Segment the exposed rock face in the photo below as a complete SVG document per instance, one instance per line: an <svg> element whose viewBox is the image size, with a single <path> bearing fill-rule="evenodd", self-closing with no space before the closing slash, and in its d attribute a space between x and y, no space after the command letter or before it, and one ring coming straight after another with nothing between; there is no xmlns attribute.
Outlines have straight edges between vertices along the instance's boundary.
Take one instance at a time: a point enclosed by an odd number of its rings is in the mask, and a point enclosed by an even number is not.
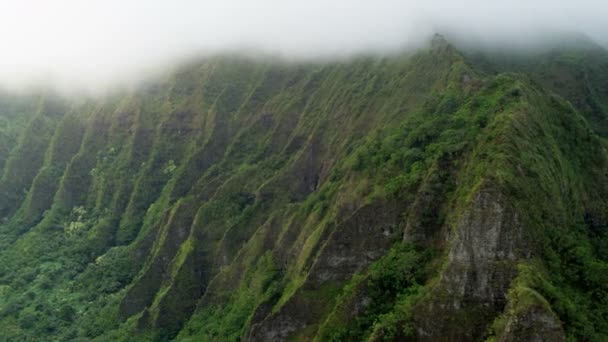
<svg viewBox="0 0 608 342"><path fill-rule="evenodd" d="M489 187L485 187L476 193L468 209L460 220L449 253L447 266L433 292L433 303L422 303L421 313L416 319L417 333L420 340L480 340L495 315L503 310L506 304L506 295L510 284L516 275L516 262L530 257L531 251L525 241L523 225L513 207L509 205L501 193Z"/></svg>
<svg viewBox="0 0 608 342"><path fill-rule="evenodd" d="M252 326L248 340L253 341L283 341L288 339L291 334L313 324L317 323L326 306L330 304L336 298L321 298L317 296L307 296L306 291L318 291L324 286L344 282L357 272L364 270L371 263L386 253L391 244L400 236L399 222L400 212L399 207L394 203L380 202L361 207L349 218L335 228L313 265L304 284L276 314L267 316L264 320Z"/></svg>
<svg viewBox="0 0 608 342"><path fill-rule="evenodd" d="M253 325L247 340L250 341L286 341L291 334L306 327L314 317L315 312L311 310L311 303L297 294L292 297L289 302L284 305L280 312L265 319L257 325Z"/></svg>
<svg viewBox="0 0 608 342"><path fill-rule="evenodd" d="M549 311L543 307L538 305L533 305L523 312L509 318L507 322L503 333L496 339L500 342L516 341L517 342L536 342L549 341L556 342L567 341L562 328L561 323L554 313Z"/></svg>
<svg viewBox="0 0 608 342"><path fill-rule="evenodd" d="M321 255L313 266L308 278L309 283L314 287L318 287L329 281L344 281L348 279L354 274L363 270L372 262L385 254L387 250L398 235L399 217L399 212L395 203L382 202L362 207L346 221L338 226L331 236Z"/></svg>
<svg viewBox="0 0 608 342"><path fill-rule="evenodd" d="M120 305L120 314L122 318L126 318L142 310L150 307L159 288L169 282L169 276L174 272L180 276L172 280L170 284L166 285L171 296L163 297L159 304L163 306L162 315L158 316L154 322L148 321L148 317L140 318L139 325L144 326L162 323L163 327L174 327L182 321L184 315L189 315L194 310L195 302L191 301L189 297L199 297L207 280L198 260L193 260L193 255L188 255L186 261L189 267L185 272L182 268L174 270L167 266L179 251L179 246L188 238L196 209L191 202L183 201L178 204L175 211L170 217L167 223L159 232L156 239L159 244L157 257L151 261L149 266L126 295Z"/></svg>
<svg viewBox="0 0 608 342"><path fill-rule="evenodd" d="M518 260L529 257L531 252L526 244L522 225L515 210L505 203L504 198L499 192L491 190L483 190L476 194L471 209L465 215L459 226L453 246L450 251L448 269L443 275L446 288L454 298L454 307L462 307L464 297L474 298L487 305L503 305L507 289L515 271L513 267Z"/></svg>

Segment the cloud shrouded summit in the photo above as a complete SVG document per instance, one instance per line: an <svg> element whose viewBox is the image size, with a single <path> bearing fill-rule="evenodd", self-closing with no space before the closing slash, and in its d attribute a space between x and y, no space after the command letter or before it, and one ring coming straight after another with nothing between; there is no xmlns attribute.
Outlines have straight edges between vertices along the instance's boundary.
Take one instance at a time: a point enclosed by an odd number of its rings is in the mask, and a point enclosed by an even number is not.
<svg viewBox="0 0 608 342"><path fill-rule="evenodd" d="M379 0L373 1L351 0L310 0L306 1L248 0L197 1L193 0L102 0L85 1L5 0L0 5L0 85L18 87L39 82L52 83L67 87L103 88L114 83L136 80L149 71L194 55L215 53L229 49L252 49L275 53L292 58L328 58L346 56L366 51L390 51L409 46L417 46L435 32L453 34L473 40L487 42L494 40L521 44L532 40L540 32L580 31L601 43L606 43L608 34L608 3L604 0L553 1L543 0L486 1L476 0L455 1L439 0L414 1Z"/></svg>

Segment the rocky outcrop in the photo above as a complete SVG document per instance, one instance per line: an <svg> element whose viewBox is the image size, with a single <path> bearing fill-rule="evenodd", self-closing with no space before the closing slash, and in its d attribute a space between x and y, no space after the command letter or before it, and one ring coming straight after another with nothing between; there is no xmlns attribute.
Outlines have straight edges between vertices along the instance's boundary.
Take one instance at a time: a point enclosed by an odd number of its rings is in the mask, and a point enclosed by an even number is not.
<svg viewBox="0 0 608 342"><path fill-rule="evenodd" d="M506 296L511 282L517 274L516 266L519 261L529 258L532 252L526 241L524 227L516 211L509 203L503 194L489 186L485 186L474 195L468 209L459 221L448 256L447 265L437 285L432 292L432 302L422 302L416 316L417 335L420 340L480 340L495 316L503 310L506 304Z"/></svg>
<svg viewBox="0 0 608 342"><path fill-rule="evenodd" d="M497 339L498 342L542 342L546 341L557 342L566 341L566 339L561 323L556 315L545 307L538 305L532 305L524 311L512 316L507 320L504 331Z"/></svg>
<svg viewBox="0 0 608 342"><path fill-rule="evenodd" d="M327 242L316 258L304 283L276 314L271 314L261 321L253 325L248 338L249 341L283 341L288 339L291 334L304 328L319 323L328 306L335 300L335 296L326 299L322 294L331 292L331 288L337 284L341 284L354 274L363 270L371 263L384 255L393 242L399 237L402 231L399 227L401 208L395 203L388 203L381 201L360 208L349 218L335 228L328 238Z"/></svg>

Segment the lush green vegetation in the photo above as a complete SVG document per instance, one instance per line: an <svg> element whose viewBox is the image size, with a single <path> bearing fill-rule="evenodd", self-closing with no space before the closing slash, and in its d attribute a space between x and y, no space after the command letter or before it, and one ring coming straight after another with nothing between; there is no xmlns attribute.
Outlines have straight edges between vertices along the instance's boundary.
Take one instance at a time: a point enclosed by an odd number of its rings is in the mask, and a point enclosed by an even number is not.
<svg viewBox="0 0 608 342"><path fill-rule="evenodd" d="M464 217L477 210L476 195L488 189L498 193L525 229L525 238L516 241L518 257L504 262L519 271L505 278L508 297L481 317L473 314L461 323L483 329L477 339L498 338L512 319L534 305L557 316L568 337L574 340L604 340L608 333L608 158L604 132L607 75L596 71L588 83L553 95L554 83L585 68L605 71L605 64L587 50L511 65L495 58L484 62L468 58L438 37L427 50L389 57L362 57L348 62L294 65L275 60L256 60L225 56L187 65L167 78L130 94L70 105L48 94L32 98L0 97L0 330L6 340L134 340L260 340L273 334L278 339L309 340L390 340L417 336L419 325L430 304L441 305L441 296L449 292L442 280L450 269L450 247ZM558 73L565 57L570 65ZM516 227L504 228L514 236Z"/></svg>
<svg viewBox="0 0 608 342"><path fill-rule="evenodd" d="M411 327L405 323L412 314L412 304L422 294L424 282L429 276L429 270L425 265L429 260L430 255L428 251L420 252L410 245L399 243L389 250L386 255L369 267L365 274L355 275L345 287L337 301L336 306L321 327L318 337L322 340L337 341L352 341L367 340L373 335L375 339L392 340L402 334L412 334ZM357 309L356 302L361 300L362 295L366 298L361 309ZM357 315L353 315L353 311L360 311Z"/></svg>

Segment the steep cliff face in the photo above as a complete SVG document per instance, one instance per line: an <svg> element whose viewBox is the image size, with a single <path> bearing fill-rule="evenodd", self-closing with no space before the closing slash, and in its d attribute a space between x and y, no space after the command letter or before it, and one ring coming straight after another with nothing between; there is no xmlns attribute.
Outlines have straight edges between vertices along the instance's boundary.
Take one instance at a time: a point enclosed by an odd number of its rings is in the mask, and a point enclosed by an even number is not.
<svg viewBox="0 0 608 342"><path fill-rule="evenodd" d="M523 224L516 211L505 199L500 191L483 186L473 196L470 205L456 225L445 268L442 272L438 283L431 293L428 306L420 309L416 323L418 336L422 339L435 340L439 338L445 338L449 340L476 340L482 336L495 315L504 309L507 300L506 296L511 283L517 273L517 264L531 258L532 250L527 241Z"/></svg>
<svg viewBox="0 0 608 342"><path fill-rule="evenodd" d="M44 96L30 108L31 99L12 102L7 114L24 105L25 117L0 113L4 124L0 138L10 144L8 157L0 158L3 174L0 184L0 246L0 326L10 340L28 339L41 334L60 340L254 340L499 340L606 336L605 284L608 181L608 158L605 145L574 106L522 74L487 74L438 36L427 48L416 53L323 64L297 64L223 56L188 65L166 78L130 94L75 104Z"/></svg>

